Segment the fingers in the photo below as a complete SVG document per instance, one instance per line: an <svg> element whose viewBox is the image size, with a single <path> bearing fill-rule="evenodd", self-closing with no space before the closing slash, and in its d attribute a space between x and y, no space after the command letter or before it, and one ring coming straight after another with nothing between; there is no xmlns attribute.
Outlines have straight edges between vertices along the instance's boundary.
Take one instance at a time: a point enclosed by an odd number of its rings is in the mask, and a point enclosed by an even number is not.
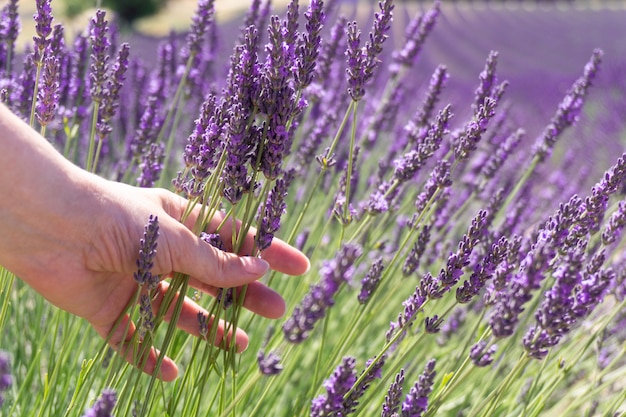
<svg viewBox="0 0 626 417"><path fill-rule="evenodd" d="M135 325L127 314L120 318L119 322L112 328L108 328L95 325L93 326L97 333L107 341L109 345L123 357L126 361L149 375L153 375L156 369L159 353L153 346L142 343L139 338L134 337L137 331ZM170 358L165 356L159 368L157 378L167 382L172 381L178 376L178 369L174 361Z"/></svg>
<svg viewBox="0 0 626 417"><path fill-rule="evenodd" d="M286 308L284 299L280 294L260 282L254 282L248 285L243 303L243 307L255 313L267 318L273 319L277 319L283 316ZM219 289L215 287L206 284L198 280L191 278L189 284L196 289L214 296L217 296Z"/></svg>
<svg viewBox="0 0 626 417"><path fill-rule="evenodd" d="M160 223L164 244L158 247L166 249L157 252L154 269L157 274L167 274L173 271L179 272L196 278L209 285L217 287L238 287L257 280L269 270L270 264L261 258L244 256L240 256L217 249L206 243L196 236L188 229L172 218L165 218Z"/></svg>
<svg viewBox="0 0 626 417"><path fill-rule="evenodd" d="M178 328L192 335L197 337L201 336L198 313L202 313L205 317L208 316L208 312L200 306L187 297L185 297L182 304L182 308L177 323ZM214 322L214 317L208 317L208 335L215 335L214 344L225 349L229 348L232 341L232 329L224 320L219 320L217 324L217 328L213 330ZM249 341L247 334L241 329L237 328L235 335L236 352L241 353L247 348ZM155 311L160 310L165 294L169 287L168 283L162 282L158 289L158 293L153 302L152 306ZM165 321L169 322L171 319L180 294L176 294L164 316Z"/></svg>
<svg viewBox="0 0 626 417"><path fill-rule="evenodd" d="M267 261L271 269L290 275L301 275L307 272L310 267L309 259L300 251L279 239L274 238L270 247L262 252L261 257ZM233 228L232 219L228 219L222 224L224 218L222 213L216 213L207 226L207 232L214 232L221 225L219 232L226 246L227 250L233 250L230 246ZM172 193L165 193L162 198L164 209L175 219L180 219L187 205L187 200ZM251 255L254 247L254 237L256 233L255 229L251 228L248 232L241 248L238 254L245 255ZM193 229L195 223L200 213L200 206L196 206L184 224L188 230ZM215 285L219 287L233 287L237 284L229 285ZM241 224L238 220L235 228L240 231ZM202 275L190 274L197 277Z"/></svg>

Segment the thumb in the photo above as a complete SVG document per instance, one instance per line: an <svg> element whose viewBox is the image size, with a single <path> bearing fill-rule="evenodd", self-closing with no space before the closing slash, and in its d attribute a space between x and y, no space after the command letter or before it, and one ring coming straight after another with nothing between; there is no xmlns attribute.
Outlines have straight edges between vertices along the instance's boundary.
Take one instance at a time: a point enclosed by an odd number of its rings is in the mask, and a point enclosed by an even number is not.
<svg viewBox="0 0 626 417"><path fill-rule="evenodd" d="M258 257L240 256L235 254L222 251L205 242L197 236L181 223L170 217L166 217L160 224L162 245L157 253L155 264L155 271L160 274L168 274L172 272L178 272L191 276L204 283L217 287L237 287L257 280L269 270L270 266L268 262Z"/></svg>

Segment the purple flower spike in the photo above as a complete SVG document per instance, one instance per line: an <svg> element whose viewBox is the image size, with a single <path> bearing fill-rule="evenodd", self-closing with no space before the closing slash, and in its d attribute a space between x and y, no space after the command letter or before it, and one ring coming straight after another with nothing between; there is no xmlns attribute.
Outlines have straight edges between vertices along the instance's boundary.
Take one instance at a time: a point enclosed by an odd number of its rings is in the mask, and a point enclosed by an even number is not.
<svg viewBox="0 0 626 417"><path fill-rule="evenodd" d="M421 309L428 296L428 292L425 288L425 280L423 280L410 297L402 303L404 307L403 312L399 313L398 317L396 322L391 322L390 327L386 334L386 338L387 342L390 342L397 337L395 344L397 345L406 335L408 328L412 326L416 319L417 314Z"/></svg>
<svg viewBox="0 0 626 417"><path fill-rule="evenodd" d="M420 260L426 249L428 243L430 239L430 225L424 225L419 235L417 240L409 253L403 265L402 272L404 276L408 276L415 272L419 268Z"/></svg>
<svg viewBox="0 0 626 417"><path fill-rule="evenodd" d="M469 356L475 366L480 367L485 367L489 365L493 362L495 353L497 349L497 345L491 345L487 350L487 341L480 341L471 348Z"/></svg>
<svg viewBox="0 0 626 417"><path fill-rule="evenodd" d="M245 128L246 120L243 118L244 112L240 104L236 102L233 103L229 112L230 123L228 129L228 138L225 146L227 153L226 162L221 179L224 187L222 193L225 198L232 204L238 203L249 188L249 180L247 166L250 156L251 145L247 141L245 135Z"/></svg>
<svg viewBox="0 0 626 417"><path fill-rule="evenodd" d="M155 183L159 180L163 167L165 157L164 152L165 154L164 144L160 143L158 144L152 143L146 152L141 157L138 167L141 173L137 180L137 185L140 187L144 187L148 188L153 187Z"/></svg>
<svg viewBox="0 0 626 417"><path fill-rule="evenodd" d="M474 114L478 114L484 102L487 97L492 97L492 93L497 81L496 72L498 53L497 51L490 51L483 70L479 75L480 83L474 94L476 95L472 107Z"/></svg>
<svg viewBox="0 0 626 417"><path fill-rule="evenodd" d="M259 251L269 248L273 239L275 233L279 230L281 217L286 211L286 204L285 200L287 195L289 186L294 178L294 171L288 171L283 178L277 179L273 188L269 193L264 207L260 226L255 237L255 242Z"/></svg>
<svg viewBox="0 0 626 417"><path fill-rule="evenodd" d="M344 399L341 412L339 415L346 416L355 412L359 403L359 399L363 396L374 380L382 378L382 368L384 365L386 358L385 354L379 358L375 357L367 361L363 373L359 376L360 382L354 386L351 393Z"/></svg>
<svg viewBox="0 0 626 417"><path fill-rule="evenodd" d="M139 311L140 323L137 330L141 339L143 339L147 333L151 333L154 329L154 313L152 308L151 297L145 293L140 296L139 305Z"/></svg>
<svg viewBox="0 0 626 417"><path fill-rule="evenodd" d="M90 72L90 92L92 99L96 102L100 103L103 99L108 68L107 62L109 58L108 54L110 46L110 41L107 35L109 30L108 23L105 19L106 12L98 10L95 17L90 21L90 38L92 50Z"/></svg>
<svg viewBox="0 0 626 417"><path fill-rule="evenodd" d="M404 381L405 377L404 374L404 369L400 369L399 373L395 377L389 388L383 404L382 410L381 417L399 417L398 412L400 408Z"/></svg>
<svg viewBox="0 0 626 417"><path fill-rule="evenodd" d="M436 0L432 8L422 15L417 15L408 25L406 31L406 38L404 43L404 47L401 51L393 53L393 61L390 66L390 70L393 75L397 74L401 67L411 68L420 52L427 37L434 27L440 12L440 1Z"/></svg>
<svg viewBox="0 0 626 417"><path fill-rule="evenodd" d="M187 38L187 47L190 55L194 56L199 54L201 50L201 46L204 37L214 20L214 0L199 0L196 11L192 19L192 23Z"/></svg>
<svg viewBox="0 0 626 417"><path fill-rule="evenodd" d="M109 122L115 115L119 106L120 92L124 83L129 63L130 46L126 43L125 43L120 46L116 61L111 69L111 73L109 78L106 83L103 93L100 114L101 122L108 124Z"/></svg>
<svg viewBox="0 0 626 417"><path fill-rule="evenodd" d="M0 351L0 408L5 400L2 394L5 391L12 385L13 381L12 376L10 372L10 366L9 357L7 353Z"/></svg>
<svg viewBox="0 0 626 417"><path fill-rule="evenodd" d="M159 230L158 217L151 214L145 227L143 237L140 241L139 256L136 263L138 269L134 274L135 281L140 285L148 284L150 287L158 277L153 277L151 270L154 264L154 259L157 252L157 242L159 234Z"/></svg>
<svg viewBox="0 0 626 417"><path fill-rule="evenodd" d="M378 3L380 11L374 14L374 18L373 27L369 35L369 39L365 46L366 54L365 68L364 70L366 83L373 77L373 71L379 64L381 62L378 57L382 51L383 44L388 37L387 33L389 32L393 15L393 10L395 6L392 0L382 0Z"/></svg>
<svg viewBox="0 0 626 417"><path fill-rule="evenodd" d="M361 290L358 296L358 300L360 304L365 304L376 290L380 283L382 272L384 268L382 258L379 258L373 262L365 277L361 280Z"/></svg>
<svg viewBox="0 0 626 417"><path fill-rule="evenodd" d="M334 298L341 285L350 282L354 271L354 264L362 252L361 246L346 243L339 251L333 261L325 261L320 271L321 278L319 283L313 285L302 301L294 310L291 317L283 324L283 332L287 341L294 343L300 343L306 339L318 321L325 316L325 311L334 304Z"/></svg>
<svg viewBox="0 0 626 417"><path fill-rule="evenodd" d="M565 129L572 125L577 121L583 105L588 89L591 85L599 68L603 54L601 50L595 49L590 60L585 66L583 75L575 81L560 104L555 114L548 125L537 139L533 149L535 157L540 161L544 160L549 156L559 137Z"/></svg>
<svg viewBox="0 0 626 417"><path fill-rule="evenodd" d="M429 401L428 398L432 390L436 374L435 367L436 363L435 359L431 359L425 367L423 372L420 376L415 384L410 390L402 404L401 415L403 417L420 417L427 410Z"/></svg>
<svg viewBox="0 0 626 417"><path fill-rule="evenodd" d="M205 338L207 337L209 330L209 320L207 315L202 312L198 312L197 316L198 326L198 330L200 335Z"/></svg>
<svg viewBox="0 0 626 417"><path fill-rule="evenodd" d="M117 400L117 396L115 391L111 389L105 389L102 393L100 398L96 402L93 407L86 411L83 417L113 417L112 411L115 406Z"/></svg>
<svg viewBox="0 0 626 417"><path fill-rule="evenodd" d="M21 25L19 17L18 4L18 0L10 0L2 10L0 17L4 23L5 26L2 35L2 39L5 44L7 49L5 51L6 55L5 62L0 61L0 73L6 69L9 74L12 72L13 66L13 61L15 53L15 45L19 34L21 30Z"/></svg>
<svg viewBox="0 0 626 417"><path fill-rule="evenodd" d="M37 12L34 16L35 23L36 21L35 29L37 36L33 37L34 43L34 49L35 61L39 63L43 62L44 55L50 41L48 38L52 32L52 25L51 25L53 18L51 6L51 0L36 0L36 6Z"/></svg>
<svg viewBox="0 0 626 417"><path fill-rule="evenodd" d="M296 62L297 67L296 78L296 89L303 89L310 85L315 74L315 69L321 42L320 32L324 24L325 16L323 9L324 5L323 0L314 0L310 2L308 9L305 13L306 23L306 34L303 35L304 41L299 49L299 56Z"/></svg>
<svg viewBox="0 0 626 417"><path fill-rule="evenodd" d="M355 359L351 357L345 357L342 362L335 370L331 376L323 383L327 393L315 398L312 402L310 417L326 417L335 416L343 410L343 398L353 386L357 379L355 371Z"/></svg>
<svg viewBox="0 0 626 417"><path fill-rule="evenodd" d="M601 235L603 243L606 245L613 243L618 240L621 235L623 229L626 224L626 201L620 201L618 208L611 216L607 224L603 230Z"/></svg>
<svg viewBox="0 0 626 417"><path fill-rule="evenodd" d="M364 68L366 60L366 57L363 50L360 45L360 38L361 34L356 22L350 22L347 26L347 37L348 37L346 54L347 58L347 67L346 71L348 79L348 91L353 101L358 101L363 97L365 92L364 89L365 79Z"/></svg>
<svg viewBox="0 0 626 417"><path fill-rule="evenodd" d="M257 362L260 370L263 375L269 376L273 375L277 375L281 373L283 369L283 367L280 363L281 358L277 353L273 351L266 355L264 351L260 350L257 355Z"/></svg>
<svg viewBox="0 0 626 417"><path fill-rule="evenodd" d="M43 73L42 80L38 93L36 109L36 116L39 123L43 126L48 125L53 119L56 113L59 101L59 85L60 63L58 58L52 56L44 59Z"/></svg>

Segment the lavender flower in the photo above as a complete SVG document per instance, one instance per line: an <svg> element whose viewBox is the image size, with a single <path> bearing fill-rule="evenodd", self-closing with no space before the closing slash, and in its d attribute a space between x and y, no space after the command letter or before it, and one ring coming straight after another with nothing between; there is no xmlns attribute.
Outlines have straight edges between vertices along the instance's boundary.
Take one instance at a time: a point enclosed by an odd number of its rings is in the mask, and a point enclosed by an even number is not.
<svg viewBox="0 0 626 417"><path fill-rule="evenodd" d="M626 224L626 201L622 200L624 201L620 201L617 209L611 216L608 222L604 228L601 235L603 243L606 245L613 243L618 240L621 235L623 229Z"/></svg>
<svg viewBox="0 0 626 417"><path fill-rule="evenodd" d="M493 362L495 353L497 349L497 345L491 345L487 350L487 342L483 340L477 343L471 348L469 356L475 366L480 367L485 367L489 365Z"/></svg>
<svg viewBox="0 0 626 417"><path fill-rule="evenodd" d="M92 53L91 57L90 76L90 93L94 102L101 103L104 95L104 86L107 78L108 66L107 62L109 58L108 53L110 46L110 42L107 35L109 30L108 23L105 19L106 12L98 10L95 17L90 22L90 37Z"/></svg>
<svg viewBox="0 0 626 417"><path fill-rule="evenodd" d="M100 397L96 402L93 407L86 411L83 417L113 417L112 411L115 406L117 400L117 396L115 391L111 389L105 389L102 393Z"/></svg>
<svg viewBox="0 0 626 417"><path fill-rule="evenodd" d="M223 184L223 189L222 194L231 204L235 204L240 201L244 194L250 187L247 169L247 163L250 157L251 146L247 141L244 133L246 120L242 118L243 112L240 103L234 102L229 112L230 121L228 131L228 141L226 145L227 154L225 167L222 174L221 180Z"/></svg>
<svg viewBox="0 0 626 417"><path fill-rule="evenodd" d="M354 272L354 264L363 251L358 245L346 244L339 251L333 261L325 261L320 271L321 278L319 283L312 285L302 301L294 310L291 317L283 324L283 330L286 340L292 343L299 343L305 340L316 324L324 316L327 309L334 305L334 298L341 285L350 281Z"/></svg>
<svg viewBox="0 0 626 417"><path fill-rule="evenodd" d="M413 293L403 303L404 309L398 316L397 321L390 323L390 327L386 334L386 339L388 343L395 339L394 343L397 344L405 337L409 327L411 327L415 321L417 313L420 311L424 303L427 299L428 293L424 281L418 285Z"/></svg>
<svg viewBox="0 0 626 417"><path fill-rule="evenodd" d="M443 322L443 318L441 318L437 315L432 316L434 317L426 317L424 323L425 332L428 333L432 334L437 333L441 330L441 326Z"/></svg>
<svg viewBox="0 0 626 417"><path fill-rule="evenodd" d="M316 61L315 74L313 79L316 84L323 84L315 90L322 90L327 82L328 82L332 64L337 57L337 52L342 46L343 35L345 31L347 23L347 18L340 16L331 29L329 39L322 42L318 59Z"/></svg>
<svg viewBox="0 0 626 417"><path fill-rule="evenodd" d="M406 153L403 157L399 158L394 161L395 168L394 173L393 180L401 183L412 179L423 166L428 159L433 156L440 146L444 135L447 131L448 122L452 115L450 106L446 106L443 110L439 112L437 119L430 127L424 140L417 144L417 148Z"/></svg>
<svg viewBox="0 0 626 417"><path fill-rule="evenodd" d="M37 104L35 112L38 122L43 126L48 125L54 118L59 101L59 83L60 63L58 58L52 56L44 59L42 82L38 91Z"/></svg>
<svg viewBox="0 0 626 417"><path fill-rule="evenodd" d="M18 0L10 0L3 8L0 18L4 25L4 27L0 36L5 48L4 53L6 54L4 63L0 61L0 73L6 70L6 74L10 74L13 67L13 61L15 53L15 45L19 34L21 30L21 26L18 9Z"/></svg>
<svg viewBox="0 0 626 417"><path fill-rule="evenodd" d="M384 267L382 258L377 258L371 265L366 275L361 282L361 290L358 296L358 300L360 304L365 304L370 298L377 288L380 283L381 277Z"/></svg>
<svg viewBox="0 0 626 417"><path fill-rule="evenodd" d="M409 138L413 139L420 134L420 130L427 126L432 114L441 94L443 88L448 78L448 74L447 67L443 65L439 65L435 70L432 75L424 101L405 129L412 133ZM412 144L416 141L411 140Z"/></svg>
<svg viewBox="0 0 626 417"><path fill-rule="evenodd" d="M33 37L34 45L34 61L39 65L43 63L45 51L48 46L50 41L48 38L52 32L52 25L51 25L53 18L51 6L51 0L36 0L36 5L37 13L33 16L36 23L35 28L37 36Z"/></svg>
<svg viewBox="0 0 626 417"><path fill-rule="evenodd" d="M144 293L140 296L139 305L139 315L140 321L138 329L139 336L142 340L147 333L151 333L154 329L154 313L152 307L151 299L149 295Z"/></svg>
<svg viewBox="0 0 626 417"><path fill-rule="evenodd" d="M191 27L187 36L187 45L189 56L195 56L199 54L201 50L201 44L205 35L212 24L214 19L214 0L199 0L196 11L192 19ZM184 57L185 60L188 57Z"/></svg>
<svg viewBox="0 0 626 417"><path fill-rule="evenodd" d="M364 90L365 78L364 69L366 58L360 44L360 37L361 33L356 22L349 22L347 25L347 48L346 52L347 60L347 67L346 71L348 79L348 92L353 101L357 102L363 97L365 92Z"/></svg>
<svg viewBox="0 0 626 417"><path fill-rule="evenodd" d="M285 173L284 177L277 179L273 188L269 193L263 209L263 211L258 232L255 236L255 244L260 252L270 247L274 234L280 229L280 219L286 210L286 204L285 200L288 192L288 189L294 177L294 170Z"/></svg>
<svg viewBox="0 0 626 417"><path fill-rule="evenodd" d="M418 15L410 21L407 27L405 37L404 46L402 50L394 52L392 57L393 61L390 65L390 70L394 78L402 67L408 68L412 66L420 52L427 37L434 27L440 12L440 1L438 0L433 4L433 7L423 14Z"/></svg>
<svg viewBox="0 0 626 417"><path fill-rule="evenodd" d="M469 279L464 282L462 286L458 287L456 293L456 298L459 303L469 303L484 287L488 279L491 279L499 265L506 261L508 253L509 243L506 237L501 237L498 242L493 244L488 252L481 261L476 264L473 272Z"/></svg>
<svg viewBox="0 0 626 417"><path fill-rule="evenodd" d="M204 338L206 338L208 334L209 330L209 320L207 315L202 312L198 312L197 314L198 328L199 334Z"/></svg>
<svg viewBox="0 0 626 417"><path fill-rule="evenodd" d="M365 84L372 78L374 69L379 65L380 61L378 57L382 51L382 45L388 37L387 34L391 26L390 25L392 20L394 5L393 0L381 0L378 4L380 11L374 14L373 27L369 35L369 39L365 46L366 53L364 70Z"/></svg>
<svg viewBox="0 0 626 417"><path fill-rule="evenodd" d="M321 40L320 32L323 26L325 19L325 14L323 10L324 4L322 0L314 0L310 2L308 9L305 13L307 33L303 35L304 39L302 44L299 49L299 56L296 62L297 67L296 78L296 89L302 90L312 83L315 74L316 60L317 62Z"/></svg>
<svg viewBox="0 0 626 417"><path fill-rule="evenodd" d="M144 229L143 237L140 242L139 256L136 263L138 268L134 275L134 279L140 286L146 284L150 286L154 286L155 280L157 283L160 277L152 275L151 270L154 264L154 260L156 256L157 242L159 234L159 225L157 216L150 215L147 223Z"/></svg>
<svg viewBox="0 0 626 417"><path fill-rule="evenodd" d="M402 268L402 272L404 276L409 276L418 269L420 264L420 260L424 253L427 245L430 239L430 231L431 227L428 225L423 225L417 240L411 249L404 263Z"/></svg>
<svg viewBox="0 0 626 417"><path fill-rule="evenodd" d="M400 369L400 371L396 375L393 382L391 383L386 396L383 403L381 417L398 417L397 413L400 409L403 386L405 377L404 374L404 369Z"/></svg>
<svg viewBox="0 0 626 417"><path fill-rule="evenodd" d="M431 173L429 178L424 185L423 190L416 199L415 204L416 209L415 214L418 217L422 215L428 206L438 190L440 191L451 186L452 185L451 174L451 163L445 159L440 159L436 164Z"/></svg>
<svg viewBox="0 0 626 417"><path fill-rule="evenodd" d="M565 129L573 124L577 121L583 105L588 89L591 85L597 73L603 54L602 50L596 49L593 53L591 58L585 66L583 75L575 81L561 102L555 114L548 125L537 139L533 151L535 157L540 161L545 160L550 154L556 142Z"/></svg>
<svg viewBox="0 0 626 417"><path fill-rule="evenodd" d="M201 232L200 237L203 241L220 250L225 250L225 248L223 240L220 234L214 233L208 234L210 233Z"/></svg>
<svg viewBox="0 0 626 417"><path fill-rule="evenodd" d="M340 365L335 369L333 373L324 383L326 393L315 398L312 402L310 416L313 417L326 417L335 416L343 410L343 398L353 386L357 379L355 371L355 359L351 357L345 357Z"/></svg>
<svg viewBox="0 0 626 417"><path fill-rule="evenodd" d="M410 390L402 404L401 413L401 417L421 417L428 407L428 397L432 390L436 374L435 367L436 363L435 359L431 359L426 365L423 372L418 379L418 380Z"/></svg>
<svg viewBox="0 0 626 417"><path fill-rule="evenodd" d="M477 149L477 145L486 129L489 121L495 114L495 109L497 104L497 100L491 97L486 97L484 101L477 111L475 116L465 127L465 129L454 138L455 145L454 152L455 158L458 160L467 160L470 154Z"/></svg>
<svg viewBox="0 0 626 417"><path fill-rule="evenodd" d="M121 46L114 64L111 69L111 73L104 86L101 107L99 114L100 118L98 125L101 138L104 138L110 129L103 129L103 126L108 126L111 120L115 115L119 106L120 92L125 80L125 75L128 69L129 61L130 48L128 44L124 42Z"/></svg>
<svg viewBox="0 0 626 417"><path fill-rule="evenodd" d="M497 81L496 71L498 52L496 51L490 51L483 70L479 75L480 83L474 94L475 98L472 107L475 115L478 115L480 111L480 107L484 105L486 97L492 97L492 93Z"/></svg>
<svg viewBox="0 0 626 417"><path fill-rule="evenodd" d="M499 169L503 166L506 161L513 153L515 149L525 134L524 129L518 129L506 138L504 142L499 146L495 153L492 154L483 165L479 175L481 178L477 186L478 190L482 191L490 180L494 178Z"/></svg>
<svg viewBox="0 0 626 417"><path fill-rule="evenodd" d="M283 366L280 363L281 358L277 353L272 351L267 356L264 351L260 350L257 355L257 362L260 370L262 374L267 376L274 375L278 375L283 370Z"/></svg>
<svg viewBox="0 0 626 417"><path fill-rule="evenodd" d="M0 350L0 406L1 408L4 402L4 398L2 394L12 385L13 381L12 376L10 372L10 364L8 354Z"/></svg>
<svg viewBox="0 0 626 417"><path fill-rule="evenodd" d="M140 187L153 187L155 183L159 180L163 167L165 156L164 144L151 143L149 148L141 157L140 162L138 167L141 172L137 180L137 185Z"/></svg>
<svg viewBox="0 0 626 417"><path fill-rule="evenodd" d="M344 398L340 415L346 416L355 412L360 400L374 380L382 378L382 368L384 365L386 358L385 354L379 358L375 357L366 362L364 371L359 376L349 394L343 396Z"/></svg>

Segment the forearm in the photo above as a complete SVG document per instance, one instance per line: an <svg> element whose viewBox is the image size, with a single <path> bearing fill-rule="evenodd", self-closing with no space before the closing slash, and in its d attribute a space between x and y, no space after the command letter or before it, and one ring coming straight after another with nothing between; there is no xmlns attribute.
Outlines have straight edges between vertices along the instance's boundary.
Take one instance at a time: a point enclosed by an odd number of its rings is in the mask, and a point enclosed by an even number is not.
<svg viewBox="0 0 626 417"><path fill-rule="evenodd" d="M82 200L76 191L89 186L91 180L88 174L68 161L59 154L50 143L27 125L4 106L0 106L0 166L3 170L0 179L0 264L20 275L27 267L24 256L15 256L21 253L29 253L29 263L48 262L50 255L42 256L56 250L47 245L63 245L64 238L46 235L48 231L66 230L70 234L73 229L68 224L79 219L69 219L67 213L76 212L70 208Z"/></svg>

